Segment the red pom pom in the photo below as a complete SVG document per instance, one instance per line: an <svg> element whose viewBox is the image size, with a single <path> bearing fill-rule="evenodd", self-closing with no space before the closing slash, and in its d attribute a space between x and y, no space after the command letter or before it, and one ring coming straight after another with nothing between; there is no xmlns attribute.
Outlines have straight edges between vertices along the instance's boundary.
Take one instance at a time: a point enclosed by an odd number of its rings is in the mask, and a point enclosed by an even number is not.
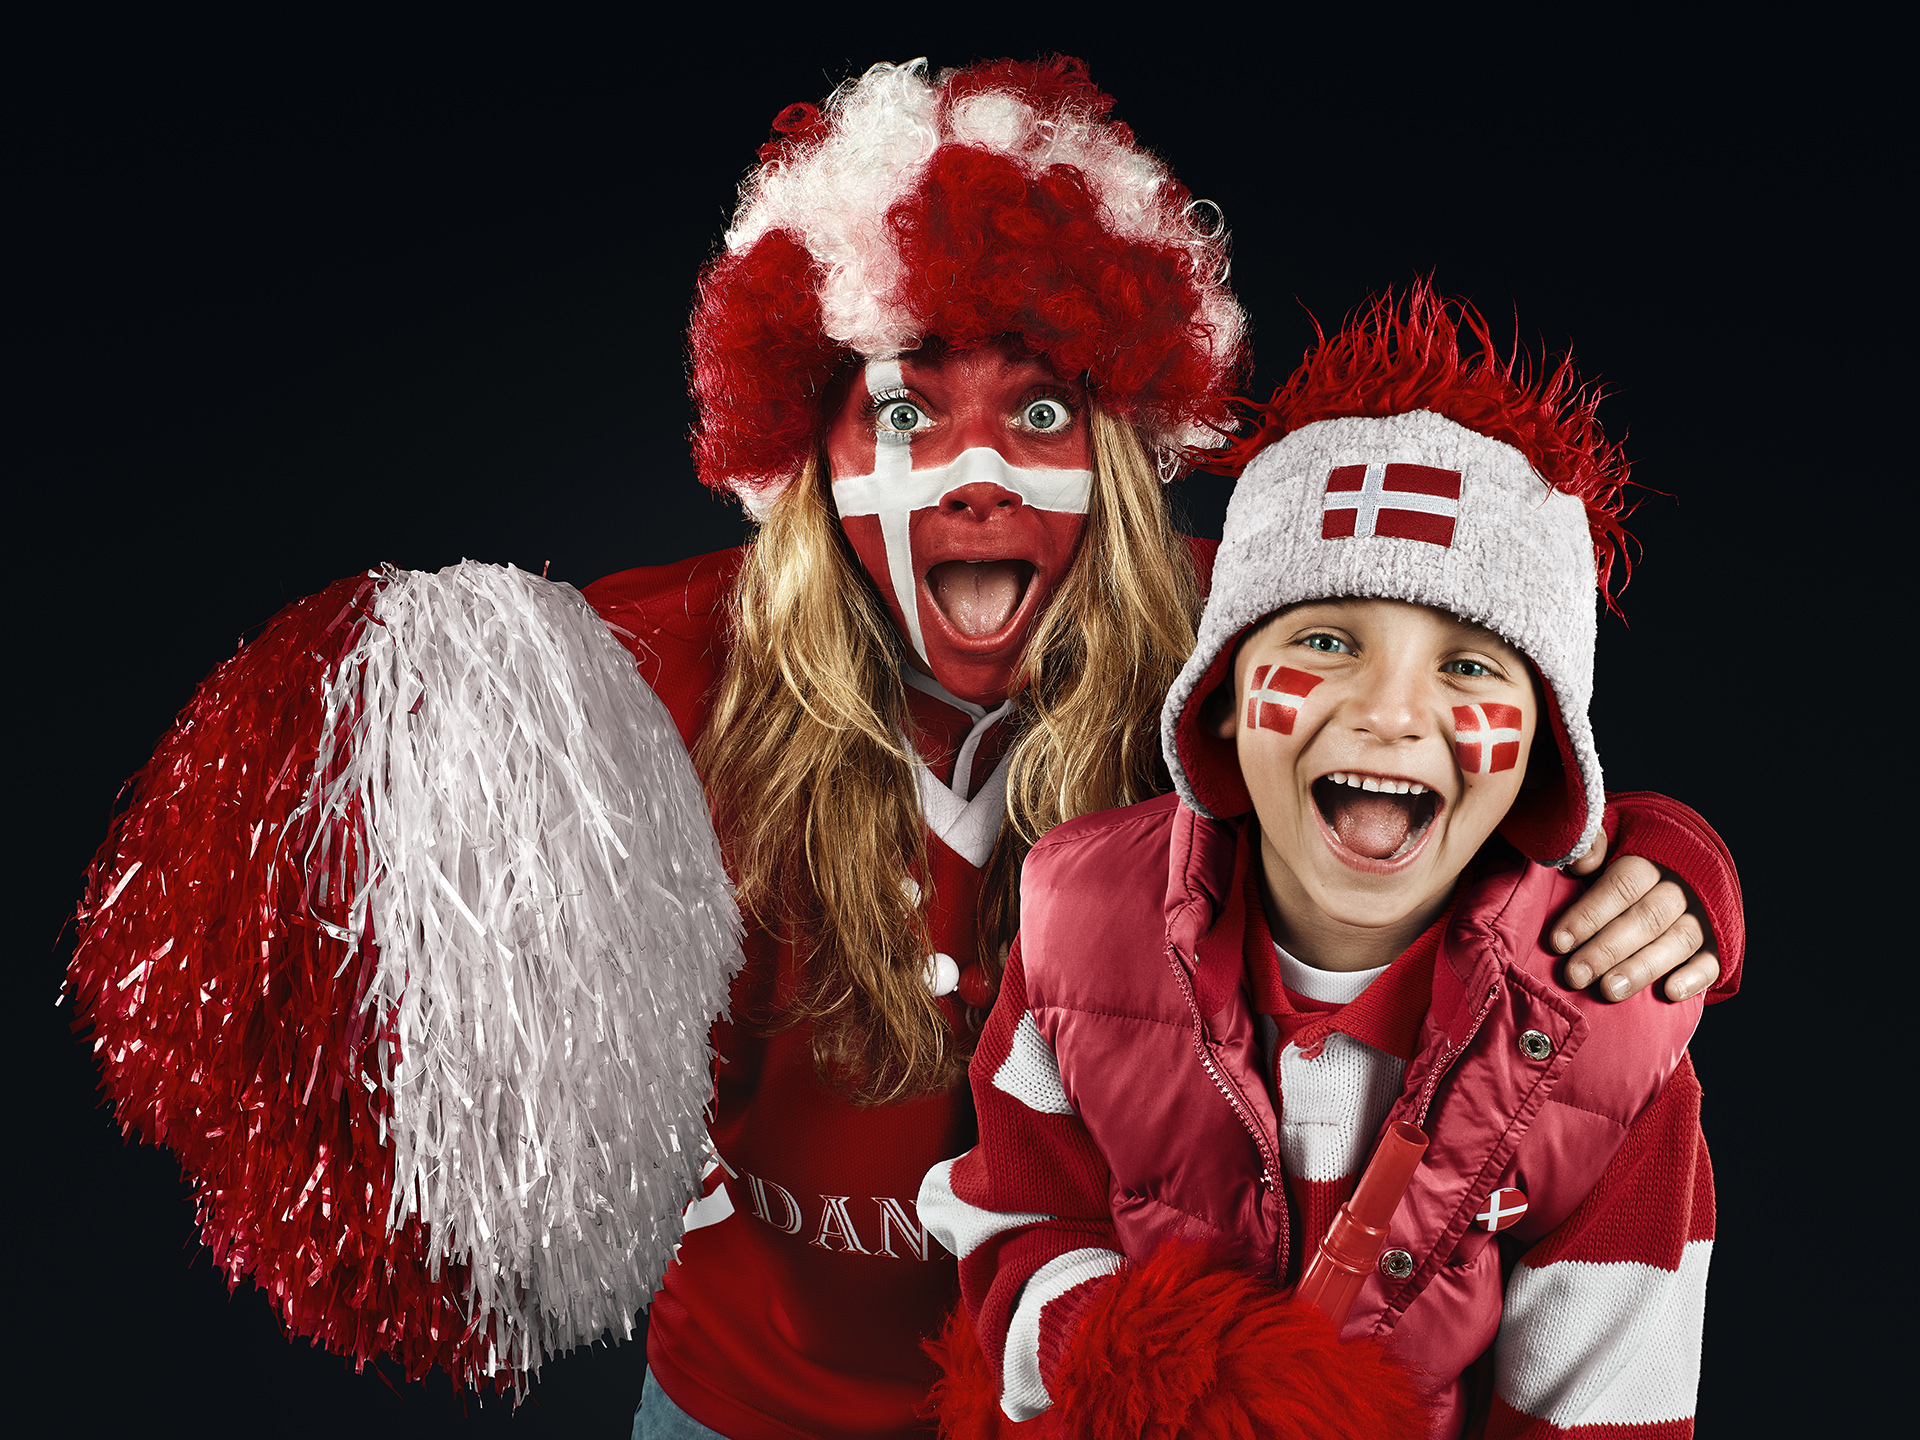
<svg viewBox="0 0 1920 1440"><path fill-rule="evenodd" d="M378 956L366 935L353 955L347 938L353 897L367 882L364 842L349 824L316 825L301 804L317 765L328 675L364 625L378 581L357 575L289 607L204 682L144 770L90 869L69 976L76 993L76 1029L90 1026L107 1093L124 1133L173 1148L192 1186L200 1231L231 1288L247 1275L268 1294L287 1328L357 1362L386 1353L415 1378L437 1364L465 1382L499 1388L515 1377L492 1369L492 1336L468 1330L463 1271L428 1266L427 1238L415 1220L387 1233L393 1170L373 1044L362 1002Z"/></svg>
<svg viewBox="0 0 1920 1440"><path fill-rule="evenodd" d="M983 966L976 961L963 968L960 973L957 986L958 993L963 1002L969 1006L984 1009L992 1004L998 988L995 982L989 978Z"/></svg>
<svg viewBox="0 0 1920 1440"><path fill-rule="evenodd" d="M1409 1377L1373 1338L1342 1342L1334 1325L1316 1309L1237 1269L1223 1267L1197 1246L1166 1246L1143 1265L1123 1271L1100 1289L1086 1308L1050 1384L1064 1434L1094 1440L1123 1435L1158 1439L1261 1436L1274 1440L1386 1440L1427 1435L1428 1415Z"/></svg>
<svg viewBox="0 0 1920 1440"><path fill-rule="evenodd" d="M1058 1437L1061 1433L1052 1413L1045 1413L1031 1421L1017 1424L1006 1416L997 1402L1001 1382L981 1350L964 1307L956 1305L936 1338L922 1341L922 1346L942 1372L930 1391L922 1413L930 1418L938 1417L941 1440L1000 1440L1004 1437Z"/></svg>

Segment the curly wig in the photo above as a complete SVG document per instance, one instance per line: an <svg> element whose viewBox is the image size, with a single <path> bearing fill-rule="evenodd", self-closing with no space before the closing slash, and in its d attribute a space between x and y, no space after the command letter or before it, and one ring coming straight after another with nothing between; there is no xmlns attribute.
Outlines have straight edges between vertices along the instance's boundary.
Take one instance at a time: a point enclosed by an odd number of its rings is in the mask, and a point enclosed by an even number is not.
<svg viewBox="0 0 1920 1440"><path fill-rule="evenodd" d="M834 92L823 107L789 105L746 182L723 252L701 275L689 337L698 418L694 449L701 478L763 514L814 452L826 425L825 401L837 373L855 358L891 357L936 340L955 350L1010 335L1065 376L1084 377L1105 410L1135 426L1170 475L1184 452L1215 443L1232 423L1225 397L1244 369L1244 315L1226 287L1227 237L1216 206L1192 199L1160 160L1141 149L1079 60L1057 57L1036 62L994 61L928 79L925 61L877 66Z"/></svg>

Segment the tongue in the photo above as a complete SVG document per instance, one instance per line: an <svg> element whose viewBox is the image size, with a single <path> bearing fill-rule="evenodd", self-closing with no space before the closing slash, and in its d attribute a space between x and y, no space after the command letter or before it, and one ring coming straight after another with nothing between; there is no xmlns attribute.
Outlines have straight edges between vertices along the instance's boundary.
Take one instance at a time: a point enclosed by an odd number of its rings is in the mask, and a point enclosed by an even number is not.
<svg viewBox="0 0 1920 1440"><path fill-rule="evenodd" d="M927 576L935 602L952 625L968 636L990 635L1004 628L1017 607L1024 591L1029 564L1018 559L981 562L950 561L934 567Z"/></svg>
<svg viewBox="0 0 1920 1440"><path fill-rule="evenodd" d="M1350 791L1336 802L1333 827L1341 842L1354 851L1370 858L1383 859L1393 854L1407 841L1411 827L1411 818L1407 808L1397 797L1363 792L1356 793Z"/></svg>

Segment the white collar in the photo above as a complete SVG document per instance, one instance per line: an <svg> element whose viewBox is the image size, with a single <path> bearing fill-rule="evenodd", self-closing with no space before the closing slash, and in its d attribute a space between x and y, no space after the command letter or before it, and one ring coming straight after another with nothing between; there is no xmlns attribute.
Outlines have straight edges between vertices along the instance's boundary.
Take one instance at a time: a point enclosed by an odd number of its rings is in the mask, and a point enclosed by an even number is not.
<svg viewBox="0 0 1920 1440"><path fill-rule="evenodd" d="M1275 942L1281 978L1288 990L1310 1000L1322 1003L1346 1004L1358 998L1389 966L1358 971L1338 972L1315 968L1296 958Z"/></svg>
<svg viewBox="0 0 1920 1440"><path fill-rule="evenodd" d="M901 664L901 675L906 684L971 717L973 723L956 756L950 789L958 799L966 801L972 778L972 769L981 740L990 728L1009 713L1012 703L1011 696L991 710L953 695L935 679L906 664Z"/></svg>
<svg viewBox="0 0 1920 1440"><path fill-rule="evenodd" d="M983 867L992 850L1005 814L1008 759L1005 755L970 800L967 795L979 746L986 732L1010 712L1012 697L990 710L953 695L932 678L903 663L901 670L904 683L970 716L973 723L956 756L951 785L943 784L910 746L915 762L915 778L923 816L930 830L977 869Z"/></svg>

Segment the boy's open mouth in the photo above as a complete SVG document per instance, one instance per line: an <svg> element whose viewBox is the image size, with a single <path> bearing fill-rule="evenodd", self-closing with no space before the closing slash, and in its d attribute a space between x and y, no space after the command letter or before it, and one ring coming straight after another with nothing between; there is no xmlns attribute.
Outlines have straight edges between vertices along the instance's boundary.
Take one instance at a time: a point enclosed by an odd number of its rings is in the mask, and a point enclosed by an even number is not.
<svg viewBox="0 0 1920 1440"><path fill-rule="evenodd" d="M1392 862L1416 846L1440 808L1440 798L1425 785L1403 779L1350 772L1334 772L1313 782L1312 794L1323 820L1342 845L1369 859Z"/></svg>
<svg viewBox="0 0 1920 1440"><path fill-rule="evenodd" d="M959 634L971 637L991 636L1003 630L1016 615L1036 569L1030 561L1013 558L979 561L954 560L935 565L926 574L926 585L939 611Z"/></svg>

